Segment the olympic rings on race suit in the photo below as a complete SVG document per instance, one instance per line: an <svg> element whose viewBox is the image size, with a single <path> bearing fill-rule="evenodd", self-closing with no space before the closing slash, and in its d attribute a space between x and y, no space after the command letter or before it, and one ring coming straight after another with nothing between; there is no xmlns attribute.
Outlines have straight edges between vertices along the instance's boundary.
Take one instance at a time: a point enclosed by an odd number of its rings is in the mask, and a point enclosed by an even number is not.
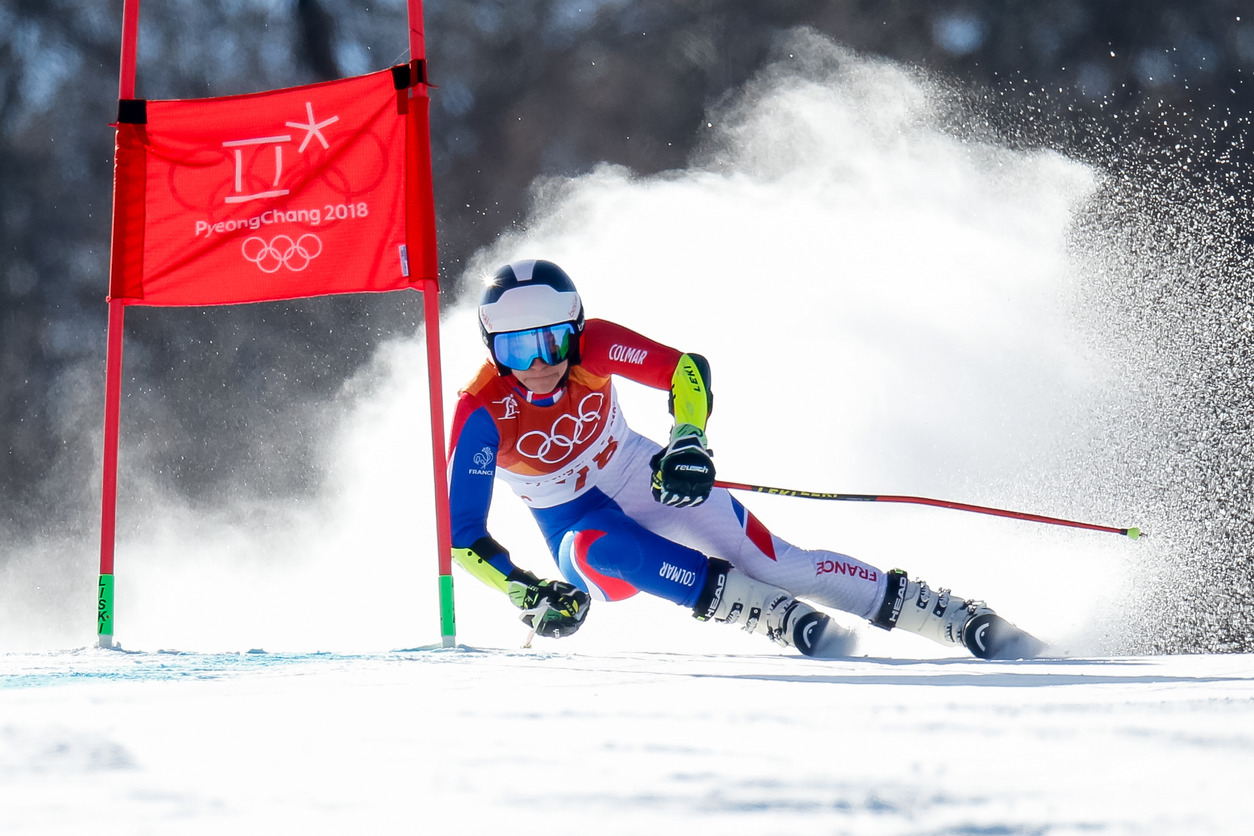
<svg viewBox="0 0 1254 836"><path fill-rule="evenodd" d="M602 406L606 396L600 392L592 392L582 399L574 413L564 413L555 420L548 431L541 429L531 430L518 438L516 445L518 453L547 465L556 465L566 460L580 446L592 439L599 430L602 419Z"/></svg>

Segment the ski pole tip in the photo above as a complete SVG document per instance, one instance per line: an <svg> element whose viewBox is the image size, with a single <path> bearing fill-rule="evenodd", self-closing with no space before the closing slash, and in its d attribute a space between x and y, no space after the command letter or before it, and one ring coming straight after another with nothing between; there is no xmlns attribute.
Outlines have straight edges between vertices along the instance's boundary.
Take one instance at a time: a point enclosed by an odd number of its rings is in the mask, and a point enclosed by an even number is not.
<svg viewBox="0 0 1254 836"><path fill-rule="evenodd" d="M1139 528L1135 527L1127 528L1125 532L1130 539L1137 540L1143 536L1141 532ZM1144 535L1144 536L1148 536L1148 534Z"/></svg>

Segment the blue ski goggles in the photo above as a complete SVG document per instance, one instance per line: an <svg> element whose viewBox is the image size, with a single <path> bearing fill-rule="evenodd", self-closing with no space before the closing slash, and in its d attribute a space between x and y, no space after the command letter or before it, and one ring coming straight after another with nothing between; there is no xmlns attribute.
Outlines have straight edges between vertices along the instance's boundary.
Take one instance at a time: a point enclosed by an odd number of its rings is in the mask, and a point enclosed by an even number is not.
<svg viewBox="0 0 1254 836"><path fill-rule="evenodd" d="M526 330L492 334L491 349L495 360L503 366L515 370L527 370L537 358L549 365L557 365L569 356L577 338L577 334L574 324L569 322Z"/></svg>

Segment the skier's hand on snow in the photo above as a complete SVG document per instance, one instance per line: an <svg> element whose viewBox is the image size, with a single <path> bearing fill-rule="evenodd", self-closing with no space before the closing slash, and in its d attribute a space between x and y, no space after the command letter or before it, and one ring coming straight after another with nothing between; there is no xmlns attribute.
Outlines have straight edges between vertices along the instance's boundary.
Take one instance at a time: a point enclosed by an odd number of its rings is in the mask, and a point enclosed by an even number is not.
<svg viewBox="0 0 1254 836"><path fill-rule="evenodd" d="M681 424L673 428L668 446L653 456L651 463L653 469L652 492L655 499L663 504L679 507L699 505L706 500L714 486L715 472L711 451L707 447L704 433L693 425Z"/></svg>
<svg viewBox="0 0 1254 836"><path fill-rule="evenodd" d="M520 619L538 635L553 638L559 638L571 635L577 631L584 621L590 606L590 596L565 581L541 580L525 570L517 570L509 576L507 593L510 599L522 612Z"/></svg>

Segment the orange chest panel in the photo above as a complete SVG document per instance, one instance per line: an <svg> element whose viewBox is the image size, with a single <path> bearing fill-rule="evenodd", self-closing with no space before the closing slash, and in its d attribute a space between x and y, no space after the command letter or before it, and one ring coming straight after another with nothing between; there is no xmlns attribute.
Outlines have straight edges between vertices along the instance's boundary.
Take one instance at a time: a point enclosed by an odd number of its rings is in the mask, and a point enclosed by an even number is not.
<svg viewBox="0 0 1254 836"><path fill-rule="evenodd" d="M552 474L569 467L597 444L611 424L615 413L610 378L594 375L577 366L571 374L562 396L554 404L542 405L531 402L504 378L496 377L483 381L484 385L475 392L490 413L500 435L500 443L497 455L498 465L517 475L532 476Z"/></svg>

